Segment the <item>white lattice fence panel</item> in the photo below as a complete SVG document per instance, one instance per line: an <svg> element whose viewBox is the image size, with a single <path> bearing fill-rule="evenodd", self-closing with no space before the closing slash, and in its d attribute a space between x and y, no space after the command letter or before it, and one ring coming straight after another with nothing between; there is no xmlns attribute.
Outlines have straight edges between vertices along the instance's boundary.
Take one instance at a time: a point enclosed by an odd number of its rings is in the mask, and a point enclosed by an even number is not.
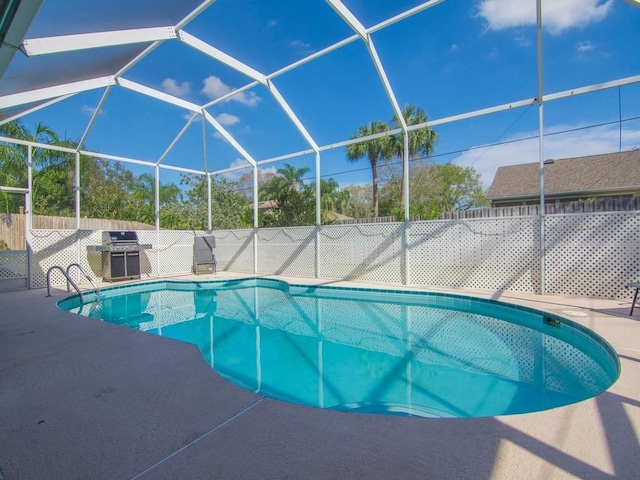
<svg viewBox="0 0 640 480"><path fill-rule="evenodd" d="M27 252L24 250L2 250L0 253L0 280L20 278L26 278L27 274Z"/></svg>
<svg viewBox="0 0 640 480"><path fill-rule="evenodd" d="M31 230L30 243L33 254L31 260L31 288L42 288L47 286L47 281L46 276L49 269L53 266L58 265L65 269L70 263L77 263L79 254L76 230ZM59 271L55 270L51 276L51 284L57 286L66 285L66 279Z"/></svg>
<svg viewBox="0 0 640 480"><path fill-rule="evenodd" d="M234 230L230 231L213 231L216 239L216 247L215 252L218 270L224 270L238 272L253 273L254 258L253 239L253 230Z"/></svg>
<svg viewBox="0 0 640 480"><path fill-rule="evenodd" d="M435 285L454 288L499 289L533 292L539 291L540 266L539 245L539 221L537 217L503 217L499 218L418 222L411 224L409 235L411 271L410 284Z"/></svg>
<svg viewBox="0 0 640 480"><path fill-rule="evenodd" d="M315 227L290 227L292 228L263 229L258 232L258 273L314 277L315 273Z"/></svg>
<svg viewBox="0 0 640 480"><path fill-rule="evenodd" d="M77 237L79 263L86 272L94 279L101 280L103 275L102 268L102 252L87 251L87 247L94 246L102 244L102 231L88 230L78 230ZM77 284L87 283L86 279L76 268L70 270L71 277ZM68 265L62 265L66 268Z"/></svg>
<svg viewBox="0 0 640 480"><path fill-rule="evenodd" d="M404 224L386 223L380 224L331 225L322 227L320 241L320 255L321 261L320 270L322 278L343 279L356 279L366 281L390 283L399 283L403 282L402 238L404 230Z"/></svg>
<svg viewBox="0 0 640 480"><path fill-rule="evenodd" d="M548 294L555 294L627 299L631 299L631 290L625 286L628 281L640 280L640 212L617 212L613 213L562 215L546 216L545 235L546 252L545 256L546 290Z"/></svg>
<svg viewBox="0 0 640 480"><path fill-rule="evenodd" d="M144 249L140 250L140 268L142 277L149 277L158 276L158 253L157 236L155 231L145 230L143 231L137 231L139 243L142 244L152 245L152 249Z"/></svg>
<svg viewBox="0 0 640 480"><path fill-rule="evenodd" d="M206 232L182 231L174 231L162 230L158 232L158 245L155 241L149 242L154 244L157 251L158 259L157 272L155 264L151 267L156 275L160 275L182 273L189 273L193 271L194 240L195 234L204 235ZM156 236L156 231L151 234Z"/></svg>

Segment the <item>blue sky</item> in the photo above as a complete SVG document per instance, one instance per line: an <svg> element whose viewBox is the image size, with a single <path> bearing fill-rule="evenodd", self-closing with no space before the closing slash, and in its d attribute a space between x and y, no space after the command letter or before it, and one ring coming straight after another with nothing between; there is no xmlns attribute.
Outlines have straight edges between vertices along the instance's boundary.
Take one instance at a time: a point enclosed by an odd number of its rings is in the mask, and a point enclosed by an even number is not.
<svg viewBox="0 0 640 480"><path fill-rule="evenodd" d="M448 0L372 35L373 41L400 106L413 103L425 109L431 121L537 96L535 0ZM267 75L354 34L342 19L325 1L217 0L183 30ZM640 9L623 0L546 0L544 7L545 94L552 93L640 74ZM390 120L394 113L363 41L357 41L273 79L275 85L319 146L350 139L359 126L374 120ZM619 119L640 117L640 83L544 104L546 132L561 132L545 139L545 158L560 158L612 152L640 146L640 119L618 123ZM515 141L537 136L538 114L536 105L434 127L440 136L433 160L475 167L488 187L498 166L538 160L538 139ZM153 162L157 161L186 123L189 112L121 88L113 89L84 144L91 150ZM125 74L125 78L201 105L251 82L248 77L179 42L169 40ZM210 108L210 112L257 161L310 148L265 87L257 86ZM66 12L53 0L46 1L27 38L100 29L163 25L172 12L158 9L148 16L134 9L125 20L104 6L100 16L89 19L88 2L66 2ZM30 129L40 120L71 138L80 138L103 92L98 90L82 93L22 119ZM341 186L371 182L367 159L354 164L346 161L344 147L322 153L322 175L332 175ZM343 0L366 28L421 3L415 0ZM164 164L203 169L202 126L198 119L164 160ZM205 128L207 165L211 171L248 163L209 125ZM83 53L101 69L107 62L108 54L104 49ZM285 161L297 167L315 168L313 155ZM162 181L177 181L177 174L162 170ZM280 162L263 167L272 171L284 165ZM137 173L152 170L130 166ZM154 5L146 0L140 3L148 9Z"/></svg>

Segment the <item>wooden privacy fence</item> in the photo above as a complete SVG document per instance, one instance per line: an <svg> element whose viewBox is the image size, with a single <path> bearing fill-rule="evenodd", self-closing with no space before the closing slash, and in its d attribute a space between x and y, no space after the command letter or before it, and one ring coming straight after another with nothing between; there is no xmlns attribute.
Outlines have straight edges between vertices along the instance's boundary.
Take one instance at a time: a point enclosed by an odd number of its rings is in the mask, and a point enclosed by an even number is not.
<svg viewBox="0 0 640 480"><path fill-rule="evenodd" d="M563 214L590 213L614 211L635 211L640 210L640 197L608 197L586 201L577 201L562 203L550 203L545 205L545 214ZM535 216L539 215L541 205L529 205L506 207L486 208L470 210L446 212L439 217L442 219L460 219L523 216Z"/></svg>
<svg viewBox="0 0 640 480"><path fill-rule="evenodd" d="M7 248L11 250L24 250L26 247L25 236L25 214L0 214L0 248ZM155 226L139 222L103 219L81 218L81 228L88 230L153 230ZM72 217L62 217L34 215L32 218L32 227L38 229L69 230L76 230L76 219Z"/></svg>

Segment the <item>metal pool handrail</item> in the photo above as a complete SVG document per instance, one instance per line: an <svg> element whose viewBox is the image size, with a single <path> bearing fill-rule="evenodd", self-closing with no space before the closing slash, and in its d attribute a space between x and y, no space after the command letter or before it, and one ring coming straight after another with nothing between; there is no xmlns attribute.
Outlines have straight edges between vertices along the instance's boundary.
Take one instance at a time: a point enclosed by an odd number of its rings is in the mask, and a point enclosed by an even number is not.
<svg viewBox="0 0 640 480"><path fill-rule="evenodd" d="M83 295L76 283L71 279L66 271L62 267L58 265L53 265L47 272L47 296L49 297L51 296L50 289L51 286L50 281L51 272L56 269L60 270L60 271L65 277L67 281L67 289L69 292L69 283L74 287L80 298L82 305L84 302Z"/></svg>
<svg viewBox="0 0 640 480"><path fill-rule="evenodd" d="M70 274L69 274L71 267L77 267L80 271L90 283L93 287L96 293L97 301L99 304L101 300L100 295L100 290L94 282L92 278L83 268L79 263L73 263L68 266L66 270L67 286L67 291L69 291L69 284L71 280Z"/></svg>

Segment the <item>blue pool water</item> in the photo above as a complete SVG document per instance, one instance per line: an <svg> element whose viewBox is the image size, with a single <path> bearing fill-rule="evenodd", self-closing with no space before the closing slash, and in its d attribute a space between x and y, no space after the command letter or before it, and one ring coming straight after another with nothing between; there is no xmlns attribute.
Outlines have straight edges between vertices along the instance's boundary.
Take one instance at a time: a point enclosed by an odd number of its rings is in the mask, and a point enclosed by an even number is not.
<svg viewBox="0 0 640 480"><path fill-rule="evenodd" d="M61 301L58 307L79 314L196 344L209 364L225 378L245 388L273 398L316 407L370 413L435 417L476 417L531 412L557 407L590 398L606 390L619 376L619 362L612 348L595 334L569 320L494 301L447 294L316 286L293 285L270 279L233 280L198 282L159 281L104 289L102 302L81 304L77 296Z"/></svg>

